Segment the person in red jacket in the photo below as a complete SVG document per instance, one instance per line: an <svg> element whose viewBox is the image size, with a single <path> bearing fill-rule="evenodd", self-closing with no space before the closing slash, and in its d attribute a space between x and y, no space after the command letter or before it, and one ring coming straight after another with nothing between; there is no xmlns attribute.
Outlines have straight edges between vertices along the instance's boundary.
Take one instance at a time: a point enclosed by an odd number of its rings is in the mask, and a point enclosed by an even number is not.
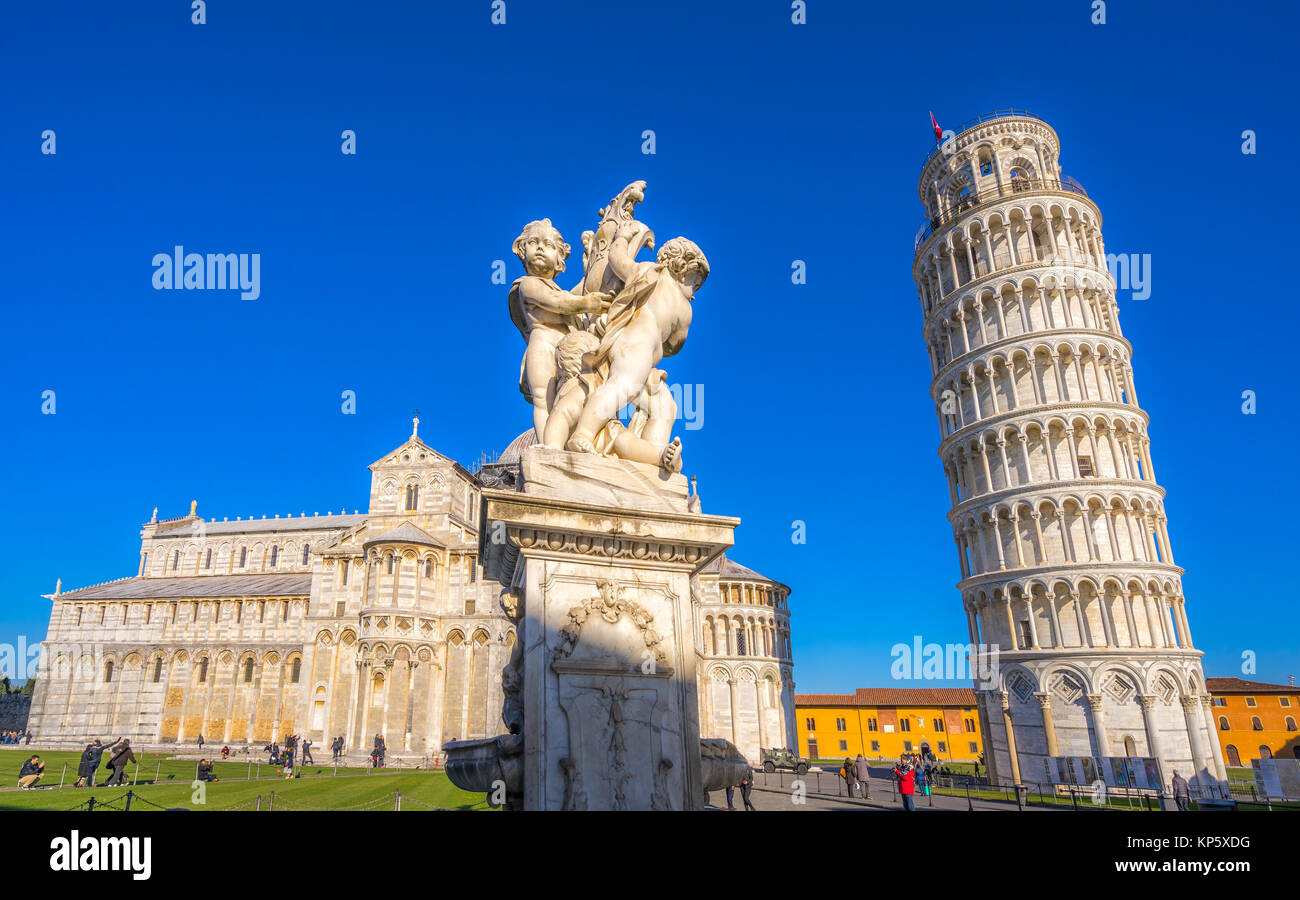
<svg viewBox="0 0 1300 900"><path fill-rule="evenodd" d="M899 792L902 802L904 811L915 811L913 796L914 792L914 773L912 767L903 757L893 769L893 773L897 780Z"/></svg>

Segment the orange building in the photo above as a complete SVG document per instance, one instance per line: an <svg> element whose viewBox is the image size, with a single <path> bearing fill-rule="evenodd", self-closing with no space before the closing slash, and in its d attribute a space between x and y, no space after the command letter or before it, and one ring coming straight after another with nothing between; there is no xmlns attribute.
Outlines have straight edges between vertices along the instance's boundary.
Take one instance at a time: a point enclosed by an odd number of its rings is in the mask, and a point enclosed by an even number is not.
<svg viewBox="0 0 1300 900"><path fill-rule="evenodd" d="M1296 728L1300 717L1300 689L1293 685L1284 685L1247 681L1233 677L1211 677L1205 679L1217 725L1225 764L1236 767L1249 767L1253 759L1277 757L1300 758L1300 731Z"/></svg>
<svg viewBox="0 0 1300 900"><path fill-rule="evenodd" d="M848 695L828 694L795 694L795 709L799 752L811 758L840 759L860 754L869 759L897 759L902 753L921 753L924 749L944 761L977 761L982 751L981 729L974 691L968 688L865 688Z"/></svg>

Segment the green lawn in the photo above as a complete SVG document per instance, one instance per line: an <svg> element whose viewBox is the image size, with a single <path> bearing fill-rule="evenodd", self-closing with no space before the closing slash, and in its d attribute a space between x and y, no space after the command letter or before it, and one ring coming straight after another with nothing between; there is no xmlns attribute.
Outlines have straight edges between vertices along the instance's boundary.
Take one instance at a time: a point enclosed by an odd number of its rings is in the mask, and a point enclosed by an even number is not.
<svg viewBox="0 0 1300 900"><path fill-rule="evenodd" d="M337 778L331 765L298 767L301 777L290 780L277 776L275 767L253 762L250 781L248 762L216 762L214 770L219 780L206 785L202 804L194 800L195 761L154 753L136 753L140 763L136 786L73 788L79 751L50 751L39 754L47 764L41 789L26 791L16 790L17 773L23 761L31 755L27 750L5 749L0 752L0 779L0 810L38 809L45 810L68 810L86 803L93 795L97 805L108 800L114 807L124 807L126 790L133 790L132 811L178 808L217 810L235 808L257 809L257 797L261 797L261 810L359 808L392 810L395 805L395 792L401 791L403 811L422 810L431 807L453 809L489 809L483 796L456 789L442 772L386 769L339 768ZM65 787L59 788L59 774L66 762ZM110 774L101 767L97 779L102 782ZM136 770L132 765L127 772L128 783Z"/></svg>

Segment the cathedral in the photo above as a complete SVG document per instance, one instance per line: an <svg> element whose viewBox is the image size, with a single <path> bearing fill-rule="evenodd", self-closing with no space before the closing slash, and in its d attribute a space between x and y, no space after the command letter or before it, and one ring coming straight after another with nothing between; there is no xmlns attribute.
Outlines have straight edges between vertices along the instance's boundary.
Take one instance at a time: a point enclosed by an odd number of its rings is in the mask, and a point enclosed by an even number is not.
<svg viewBox="0 0 1300 900"><path fill-rule="evenodd" d="M489 737L504 732L502 675L518 638L501 600L502 586L482 576L482 490L521 489L521 452L536 440L532 428L513 442L497 461L472 472L431 448L418 436L418 418L408 440L372 464L368 507L363 511L252 519L203 519L193 503L188 516L144 523L137 575L45 597L53 603L28 727L43 744L80 744L92 738L128 738L138 746L212 745L259 746L295 733L323 747L343 735L346 754L364 756L382 734L390 758L416 763L434 762L445 742ZM730 739L755 764L766 747L795 747L788 587L736 563L723 554L700 570L695 632L701 736Z"/></svg>

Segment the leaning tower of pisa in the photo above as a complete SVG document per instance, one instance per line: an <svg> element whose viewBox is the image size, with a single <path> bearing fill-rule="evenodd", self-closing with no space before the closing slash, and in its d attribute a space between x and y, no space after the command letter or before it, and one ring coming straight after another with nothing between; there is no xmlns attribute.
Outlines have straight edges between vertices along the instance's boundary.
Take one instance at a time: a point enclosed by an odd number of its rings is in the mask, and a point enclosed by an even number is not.
<svg viewBox="0 0 1300 900"><path fill-rule="evenodd" d="M991 777L998 783L1051 783L1048 767L1052 757L1156 757L1166 786L1176 769L1203 792L1218 796L1227 780L1198 652L1192 643L1181 584L1167 532L1162 489L1153 469L1147 414L1139 407L1129 345L1119 326L1114 280L1107 272L1099 209L1077 182L1060 172L1058 134L1042 118L1011 109L967 122L928 156L918 187L927 218L916 238L913 272L924 317L923 332L933 373L931 391L940 427L939 453L951 496L951 521L961 573L960 588L972 644L995 648L993 673L976 681Z"/></svg>

